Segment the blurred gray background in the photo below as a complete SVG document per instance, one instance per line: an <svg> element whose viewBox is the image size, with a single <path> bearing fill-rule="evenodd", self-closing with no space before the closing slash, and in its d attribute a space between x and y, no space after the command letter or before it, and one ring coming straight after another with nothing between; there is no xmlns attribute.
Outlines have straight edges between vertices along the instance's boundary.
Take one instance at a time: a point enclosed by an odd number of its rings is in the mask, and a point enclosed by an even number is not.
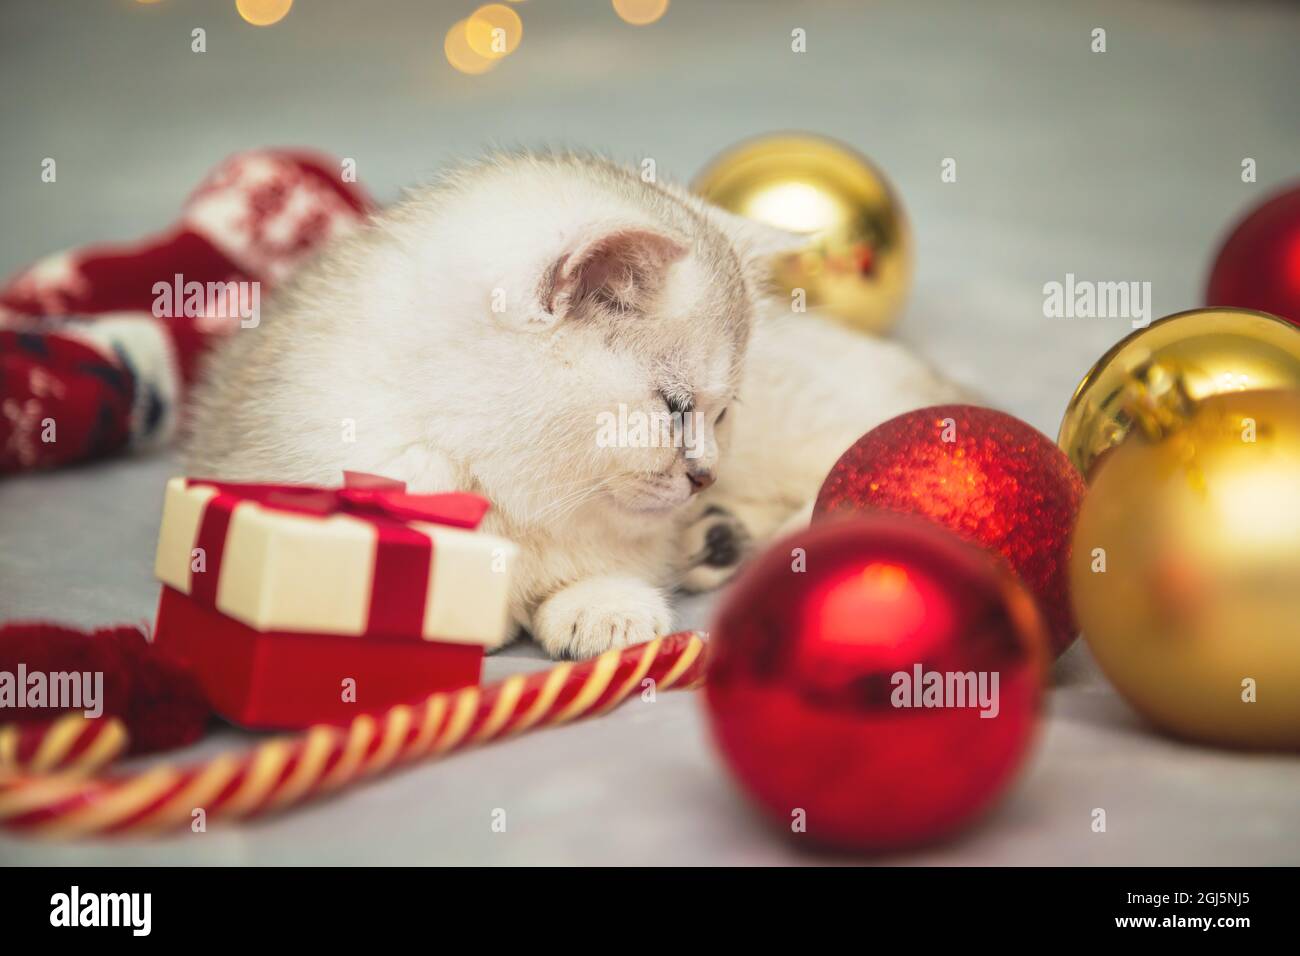
<svg viewBox="0 0 1300 956"><path fill-rule="evenodd" d="M661 174L687 181L718 150L757 133L794 128L831 134L865 151L892 177L915 227L917 257L914 293L898 335L1000 406L1053 435L1074 384L1096 357L1129 329L1127 319L1044 319L1042 286L1071 272L1084 279L1151 281L1155 316L1199 305L1214 247L1233 218L1277 184L1300 173L1300 4L1235 0L711 2L675 0L658 24L637 28L620 21L606 0L527 0L522 47L486 76L460 76L444 61L443 35L475 2L299 0L282 23L259 29L240 20L233 0L7 0L0 8L0 180L6 228L0 232L0 273L63 247L140 236L169 224L188 191L227 153L259 145L309 146L357 159L359 179L383 202L455 159L495 145L572 144L629 160L652 155ZM19 863L779 863L823 860L765 829L728 784L692 695L669 693L596 722L541 734L413 770L269 822L153 841L53 845L0 838L0 861ZM1300 862L1300 760L1208 750L1157 737L1108 689L1080 644L1060 663L1042 738L1021 782L991 818L956 842L886 861L927 863L1176 864ZM0 619L41 616L89 625L150 618L157 593L151 570L162 483L178 466L163 455L0 481ZM488 677L545 666L527 647L489 660ZM680 625L706 625L710 600L682 602ZM225 730L194 750L198 754L237 744L243 735ZM40 161L57 158L58 184L40 183ZM1090 832L1092 808L1107 808L1109 832ZM1092 28L1107 29L1107 53L1089 52ZM807 30L807 53L790 53L790 30ZM1258 161L1258 183L1240 181L1242 158ZM958 160L957 183L939 181L944 157ZM193 28L207 30L207 53L190 52ZM491 832L491 812L507 809L508 833Z"/></svg>

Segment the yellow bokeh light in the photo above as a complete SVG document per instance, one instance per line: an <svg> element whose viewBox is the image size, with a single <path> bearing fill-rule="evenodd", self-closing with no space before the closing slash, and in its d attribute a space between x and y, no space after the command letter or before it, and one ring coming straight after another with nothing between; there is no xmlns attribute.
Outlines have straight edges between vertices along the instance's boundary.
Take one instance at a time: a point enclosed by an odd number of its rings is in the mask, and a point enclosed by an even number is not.
<svg viewBox="0 0 1300 956"><path fill-rule="evenodd" d="M444 43L444 53L449 64L460 72L471 75L482 74L493 68L497 62L494 58L482 56L473 50L469 44L467 34L468 20L461 20L454 24L447 32Z"/></svg>
<svg viewBox="0 0 1300 956"><path fill-rule="evenodd" d="M669 7L669 0L612 0L613 8L620 18L630 24L639 26L653 23L661 18Z"/></svg>
<svg viewBox="0 0 1300 956"><path fill-rule="evenodd" d="M483 5L471 15L466 22L465 34L470 48L480 56L492 59L497 59L513 53L522 39L523 27L520 17L509 7L499 3Z"/></svg>
<svg viewBox="0 0 1300 956"><path fill-rule="evenodd" d="M268 26L278 22L288 14L294 0L236 0L237 10L242 18L249 23L256 26Z"/></svg>

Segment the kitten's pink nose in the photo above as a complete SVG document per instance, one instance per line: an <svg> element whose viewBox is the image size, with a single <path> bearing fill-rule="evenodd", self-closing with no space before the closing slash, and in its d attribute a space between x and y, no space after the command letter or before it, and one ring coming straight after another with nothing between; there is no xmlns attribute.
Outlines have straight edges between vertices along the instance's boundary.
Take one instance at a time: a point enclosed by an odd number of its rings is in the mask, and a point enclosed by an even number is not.
<svg viewBox="0 0 1300 956"><path fill-rule="evenodd" d="M703 470L687 470L687 477L691 485L691 491L693 495L706 489L716 482L716 477L713 471L705 469Z"/></svg>

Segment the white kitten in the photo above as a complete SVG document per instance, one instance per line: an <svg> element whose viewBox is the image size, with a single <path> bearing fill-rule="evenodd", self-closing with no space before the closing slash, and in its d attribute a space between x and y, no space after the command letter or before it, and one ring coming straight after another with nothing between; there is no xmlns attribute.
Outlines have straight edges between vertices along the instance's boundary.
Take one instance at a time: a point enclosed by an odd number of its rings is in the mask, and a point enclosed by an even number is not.
<svg viewBox="0 0 1300 956"><path fill-rule="evenodd" d="M663 633L672 626L666 587L710 587L728 576L755 541L771 534L810 500L834 459L866 428L903 410L953 397L955 393L900 348L788 312L761 291L770 255L790 241L604 161L582 157L522 155L498 158L460 170L385 211L363 232L340 241L268 305L260 327L240 330L214 354L195 399L189 473L202 477L334 484L346 468L404 479L413 491L470 490L493 502L485 527L521 545L511 604L512 617L554 656L584 657ZM661 420L672 410L689 420L686 447L613 447L598 438L602 415Z"/></svg>

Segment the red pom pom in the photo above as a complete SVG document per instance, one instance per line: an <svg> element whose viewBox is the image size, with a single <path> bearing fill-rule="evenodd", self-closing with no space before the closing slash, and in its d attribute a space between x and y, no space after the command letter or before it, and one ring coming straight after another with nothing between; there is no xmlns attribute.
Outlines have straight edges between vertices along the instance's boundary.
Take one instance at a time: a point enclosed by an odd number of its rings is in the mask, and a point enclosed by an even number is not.
<svg viewBox="0 0 1300 956"><path fill-rule="evenodd" d="M814 521L834 515L880 509L929 517L966 540L1003 556L1036 598L1051 630L1053 651L1059 655L1078 636L1068 591L1069 541L1086 486L1066 455L1051 441L1026 423L1004 413L974 406L950 405L923 409L901 415L871 430L840 458L823 484L814 509Z"/></svg>
<svg viewBox="0 0 1300 956"><path fill-rule="evenodd" d="M812 526L775 545L751 564L725 596L711 630L709 672L704 694L717 741L739 781L783 830L801 822L814 840L848 848L875 849L906 846L942 836L965 824L994 801L1020 764L1036 725L1048 652L1045 626L1032 598L1000 562L921 519L881 514ZM944 689L937 696L925 689L939 673ZM973 674L975 687L956 680Z"/></svg>
<svg viewBox="0 0 1300 956"><path fill-rule="evenodd" d="M91 633L42 622L21 622L0 626L0 670L17 675L20 663L27 674L81 673L102 674L102 716L122 719L128 732L131 753L145 753L183 746L200 738L212 713L194 677L157 653L139 628L128 626L101 629ZM70 709L66 707L14 707L0 711L0 724L50 721ZM27 688L17 687L15 691L24 695Z"/></svg>
<svg viewBox="0 0 1300 956"><path fill-rule="evenodd" d="M1211 271L1206 297L1207 305L1243 308L1269 312L1300 326L1300 185L1270 196L1249 212L1237 225L1221 247Z"/></svg>

